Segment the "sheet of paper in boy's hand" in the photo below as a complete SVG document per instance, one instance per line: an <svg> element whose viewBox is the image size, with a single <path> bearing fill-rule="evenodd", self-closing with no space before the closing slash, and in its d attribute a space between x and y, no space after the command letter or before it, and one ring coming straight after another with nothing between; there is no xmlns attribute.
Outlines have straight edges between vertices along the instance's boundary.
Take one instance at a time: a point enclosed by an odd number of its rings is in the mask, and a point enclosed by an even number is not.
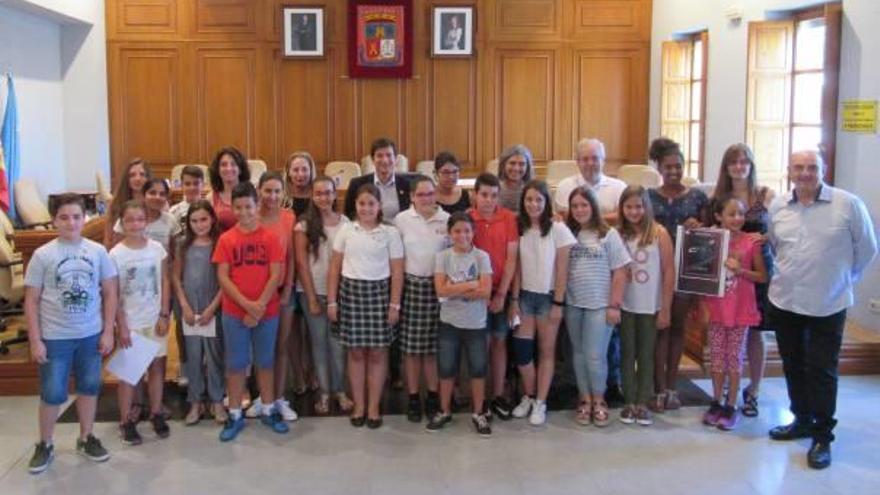
<svg viewBox="0 0 880 495"><path fill-rule="evenodd" d="M152 361L159 351L160 346L157 342L133 332L131 334L132 346L126 349L119 349L108 362L107 366L107 370L121 380L133 386L137 385Z"/></svg>
<svg viewBox="0 0 880 495"><path fill-rule="evenodd" d="M183 332L184 336L216 337L216 315L204 325L190 325L183 321L182 320L183 328ZM198 315L195 316L198 320Z"/></svg>

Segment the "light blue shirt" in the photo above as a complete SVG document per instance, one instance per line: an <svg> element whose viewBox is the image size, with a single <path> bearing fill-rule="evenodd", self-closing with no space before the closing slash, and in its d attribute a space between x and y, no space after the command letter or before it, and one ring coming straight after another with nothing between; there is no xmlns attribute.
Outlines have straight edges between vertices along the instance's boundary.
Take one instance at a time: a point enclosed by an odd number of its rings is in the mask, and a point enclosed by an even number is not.
<svg viewBox="0 0 880 495"><path fill-rule="evenodd" d="M853 285L877 253L878 248L872 221L864 203L857 197L843 190L822 184L815 202L807 206L798 202L794 190L778 197L769 208L770 217L769 236L776 253L775 272L771 280L768 295L771 302L778 308L800 314L819 317L832 315L854 304Z"/></svg>

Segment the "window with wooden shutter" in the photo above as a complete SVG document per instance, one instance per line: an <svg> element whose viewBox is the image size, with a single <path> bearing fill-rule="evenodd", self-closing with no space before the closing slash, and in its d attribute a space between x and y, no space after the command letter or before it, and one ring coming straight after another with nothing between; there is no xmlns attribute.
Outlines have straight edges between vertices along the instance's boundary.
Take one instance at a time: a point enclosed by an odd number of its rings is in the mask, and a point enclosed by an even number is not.
<svg viewBox="0 0 880 495"><path fill-rule="evenodd" d="M662 59L661 134L679 143L684 155L684 175L702 180L705 127L706 76L707 64L707 33L703 31L689 36L683 40L667 41L662 44Z"/></svg>

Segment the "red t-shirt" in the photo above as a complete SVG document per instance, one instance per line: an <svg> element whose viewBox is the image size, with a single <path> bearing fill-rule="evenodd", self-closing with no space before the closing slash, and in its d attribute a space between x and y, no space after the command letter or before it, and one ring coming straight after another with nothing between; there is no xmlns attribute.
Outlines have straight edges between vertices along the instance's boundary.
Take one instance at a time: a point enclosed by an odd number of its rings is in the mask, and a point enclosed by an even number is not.
<svg viewBox="0 0 880 495"><path fill-rule="evenodd" d="M211 261L216 264L229 263L229 277L244 297L250 300L258 300L270 276L270 263L280 263L284 261L281 245L276 235L260 225L253 232L245 232L237 225L220 236ZM222 298L222 312L243 320L247 313L230 297L224 292ZM264 318L275 317L279 312L279 300L276 291L267 305Z"/></svg>
<svg viewBox="0 0 880 495"><path fill-rule="evenodd" d="M227 231L237 223L237 219L234 214L231 203L225 203L221 198L220 194L215 191L212 195L211 202L218 220L219 227L221 233Z"/></svg>
<svg viewBox="0 0 880 495"><path fill-rule="evenodd" d="M292 243L293 229L296 222L296 216L291 210L281 209L278 221L271 223L261 223L265 228L275 233L281 243L283 259L282 272L282 283L289 267L288 264L288 257L291 249L293 249Z"/></svg>
<svg viewBox="0 0 880 495"><path fill-rule="evenodd" d="M486 219L479 214L476 208L469 209L469 213L475 222L474 246L488 253L492 269L492 283L493 293L497 288L501 281L506 260L508 243L519 241L519 233L515 214L509 210L499 206L491 219Z"/></svg>

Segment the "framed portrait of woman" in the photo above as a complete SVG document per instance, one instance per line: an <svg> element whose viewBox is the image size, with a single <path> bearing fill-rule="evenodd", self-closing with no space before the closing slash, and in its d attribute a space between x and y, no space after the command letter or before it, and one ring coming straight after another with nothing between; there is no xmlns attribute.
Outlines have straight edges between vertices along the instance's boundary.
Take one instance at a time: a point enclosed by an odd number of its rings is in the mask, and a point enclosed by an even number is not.
<svg viewBox="0 0 880 495"><path fill-rule="evenodd" d="M317 58L324 57L324 8L307 6L282 6L282 15L283 36L282 41L283 56L287 58Z"/></svg>
<svg viewBox="0 0 880 495"><path fill-rule="evenodd" d="M473 56L474 28L474 8L470 6L434 6L432 20L432 48L431 52L433 57L468 57Z"/></svg>

